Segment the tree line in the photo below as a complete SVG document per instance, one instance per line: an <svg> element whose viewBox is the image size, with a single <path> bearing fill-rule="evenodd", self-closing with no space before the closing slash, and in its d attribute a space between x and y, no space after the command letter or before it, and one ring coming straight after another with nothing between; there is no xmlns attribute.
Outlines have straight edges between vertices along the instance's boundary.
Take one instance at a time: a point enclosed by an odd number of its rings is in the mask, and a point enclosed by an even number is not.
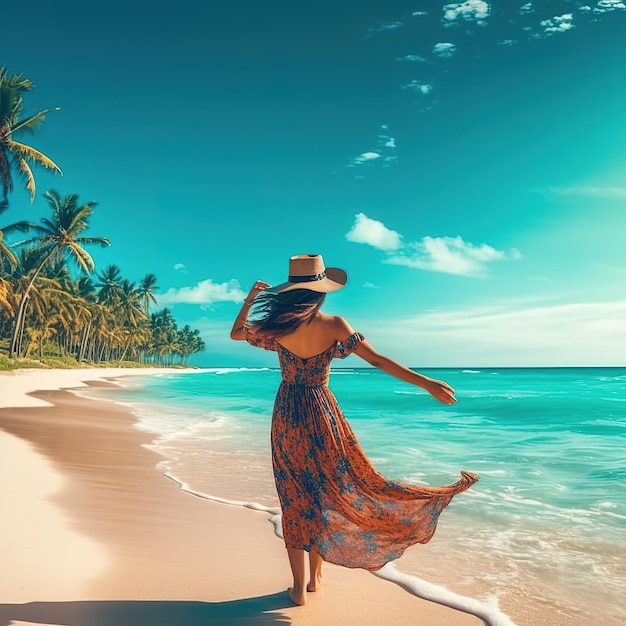
<svg viewBox="0 0 626 626"><path fill-rule="evenodd" d="M87 248L91 246L109 247L109 239L86 235L96 202L81 203L76 193L63 197L53 189L44 193L50 214L38 224L25 220L4 225L4 213L9 210L9 195L14 187L14 177L21 178L33 202L37 193L32 167L39 166L60 173L60 168L47 156L33 147L15 139L28 131L36 131L53 109L46 109L28 117L22 117L24 94L32 89L31 81L0 67L0 184L3 190L0 202L0 346L5 349L9 358L23 357L40 358L47 356L73 357L80 362L103 363L127 361L165 365L185 363L192 354L204 351L206 346L198 331L186 326L180 329L168 308L152 312L151 307L156 304L157 277L150 273L136 283L122 276L121 268L113 264L98 272Z"/></svg>

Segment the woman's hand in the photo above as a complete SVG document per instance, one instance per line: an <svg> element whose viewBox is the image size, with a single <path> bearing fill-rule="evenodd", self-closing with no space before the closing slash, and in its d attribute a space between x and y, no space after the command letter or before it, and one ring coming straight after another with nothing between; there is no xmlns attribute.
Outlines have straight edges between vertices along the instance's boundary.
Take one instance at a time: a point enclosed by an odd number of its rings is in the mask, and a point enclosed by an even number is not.
<svg viewBox="0 0 626 626"><path fill-rule="evenodd" d="M431 379L424 388L436 399L445 404L450 405L456 403L457 399L454 397L455 391L450 385L442 381Z"/></svg>
<svg viewBox="0 0 626 626"><path fill-rule="evenodd" d="M266 290L271 286L269 284L261 280L257 280L252 287L247 295L246 299L250 304L259 292Z"/></svg>
<svg viewBox="0 0 626 626"><path fill-rule="evenodd" d="M269 288L269 284L263 281L257 280L250 290L244 301L231 330L230 337L234 340L245 340L245 335L244 326L253 301L258 293Z"/></svg>

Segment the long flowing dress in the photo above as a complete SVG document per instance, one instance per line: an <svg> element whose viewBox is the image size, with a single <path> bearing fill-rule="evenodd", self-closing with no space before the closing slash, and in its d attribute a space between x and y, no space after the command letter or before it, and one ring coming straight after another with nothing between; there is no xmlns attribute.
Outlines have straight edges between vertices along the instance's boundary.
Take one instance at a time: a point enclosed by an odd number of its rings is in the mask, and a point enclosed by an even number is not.
<svg viewBox="0 0 626 626"><path fill-rule="evenodd" d="M282 375L274 406L271 433L273 471L282 511L283 534L286 547L317 551L327 562L374 571L396 559L412 544L429 542L434 533L439 515L454 496L470 487L479 478L474 473L461 471L462 478L454 484L441 487L427 487L389 480L380 474L366 457L328 385L331 363L334 358L345 358L355 350L364 338L360 333L354 333L345 341L336 343L320 354L307 358L298 357L273 338L247 335L246 339L250 344L269 350L277 351Z"/></svg>

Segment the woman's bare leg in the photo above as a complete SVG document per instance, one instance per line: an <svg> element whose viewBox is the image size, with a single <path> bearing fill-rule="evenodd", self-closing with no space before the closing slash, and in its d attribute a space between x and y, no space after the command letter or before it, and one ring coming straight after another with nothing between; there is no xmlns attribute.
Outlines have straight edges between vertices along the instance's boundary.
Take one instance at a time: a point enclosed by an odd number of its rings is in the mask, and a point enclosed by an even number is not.
<svg viewBox="0 0 626 626"><path fill-rule="evenodd" d="M322 566L323 560L320 554L313 549L309 552L310 581L305 589L310 592L314 592L318 590L322 577Z"/></svg>
<svg viewBox="0 0 626 626"><path fill-rule="evenodd" d="M293 587L288 589L288 593L291 600L298 605L304 605L306 602L305 575L305 561L304 550L291 548L287 548L288 555L293 577Z"/></svg>

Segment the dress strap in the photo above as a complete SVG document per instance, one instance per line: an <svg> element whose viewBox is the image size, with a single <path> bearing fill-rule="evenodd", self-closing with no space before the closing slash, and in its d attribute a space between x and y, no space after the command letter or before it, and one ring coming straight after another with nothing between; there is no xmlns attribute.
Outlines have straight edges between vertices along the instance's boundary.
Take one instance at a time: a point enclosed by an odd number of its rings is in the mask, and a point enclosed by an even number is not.
<svg viewBox="0 0 626 626"><path fill-rule="evenodd" d="M345 358L355 351L364 339L364 337L360 332L355 332L343 341L336 344L333 354L333 358Z"/></svg>

